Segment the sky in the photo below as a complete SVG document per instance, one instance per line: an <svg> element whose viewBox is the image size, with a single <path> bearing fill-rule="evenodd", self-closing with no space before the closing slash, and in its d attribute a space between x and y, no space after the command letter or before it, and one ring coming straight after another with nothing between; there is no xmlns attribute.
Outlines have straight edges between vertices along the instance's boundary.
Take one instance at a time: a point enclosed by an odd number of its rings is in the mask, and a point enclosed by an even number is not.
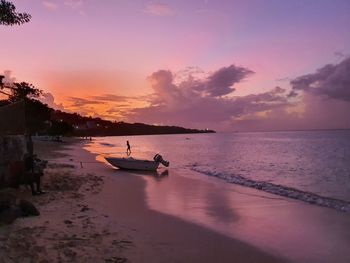
<svg viewBox="0 0 350 263"><path fill-rule="evenodd" d="M131 0L13 0L18 12L26 12L32 15L31 22L18 26L0 26L0 74L6 75L6 81L26 81L45 91L41 101L55 108L70 112L77 112L85 116L99 117L114 121L139 122L160 125L178 125L190 128L213 129L219 131L249 131L350 128L350 0L247 0L243 1L201 0L155 1Z"/></svg>

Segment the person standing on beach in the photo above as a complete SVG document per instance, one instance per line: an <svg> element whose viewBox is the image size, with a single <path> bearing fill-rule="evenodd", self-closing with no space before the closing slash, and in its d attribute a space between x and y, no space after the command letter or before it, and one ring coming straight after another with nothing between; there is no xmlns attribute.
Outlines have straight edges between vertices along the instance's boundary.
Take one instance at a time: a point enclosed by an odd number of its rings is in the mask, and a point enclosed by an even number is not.
<svg viewBox="0 0 350 263"><path fill-rule="evenodd" d="M131 148L128 140L127 141L127 156L130 156L131 152Z"/></svg>

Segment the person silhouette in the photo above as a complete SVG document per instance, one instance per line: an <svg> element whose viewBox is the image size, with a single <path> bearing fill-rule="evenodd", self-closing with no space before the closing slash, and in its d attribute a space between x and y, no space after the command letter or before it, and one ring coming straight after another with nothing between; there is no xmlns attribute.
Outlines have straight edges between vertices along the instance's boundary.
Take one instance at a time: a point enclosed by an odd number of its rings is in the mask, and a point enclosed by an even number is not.
<svg viewBox="0 0 350 263"><path fill-rule="evenodd" d="M131 152L131 148L128 140L127 141L127 153L126 151L128 157L129 155L130 157Z"/></svg>

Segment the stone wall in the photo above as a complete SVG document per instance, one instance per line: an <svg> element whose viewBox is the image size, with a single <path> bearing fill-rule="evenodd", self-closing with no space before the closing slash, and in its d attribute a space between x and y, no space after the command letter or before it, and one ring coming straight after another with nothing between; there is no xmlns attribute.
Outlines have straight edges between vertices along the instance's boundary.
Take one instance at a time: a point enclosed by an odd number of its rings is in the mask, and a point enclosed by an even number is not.
<svg viewBox="0 0 350 263"><path fill-rule="evenodd" d="M27 152L27 148L26 137L23 135L8 135L6 136L0 136L0 188L17 186L20 182L20 178L23 174L24 168L24 157Z"/></svg>

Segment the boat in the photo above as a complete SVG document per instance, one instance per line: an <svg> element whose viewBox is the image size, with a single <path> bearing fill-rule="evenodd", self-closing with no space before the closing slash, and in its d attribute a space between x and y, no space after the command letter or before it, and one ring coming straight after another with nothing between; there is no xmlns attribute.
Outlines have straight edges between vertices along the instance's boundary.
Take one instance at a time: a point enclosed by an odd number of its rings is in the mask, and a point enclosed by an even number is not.
<svg viewBox="0 0 350 263"><path fill-rule="evenodd" d="M154 160L150 160L136 159L132 157L125 158L111 157L105 157L106 161L109 163L113 166L120 169L135 170L150 171L154 171L158 168L160 163L167 167L169 166L169 162L164 160L163 159L161 155L157 154L156 154L153 159Z"/></svg>

